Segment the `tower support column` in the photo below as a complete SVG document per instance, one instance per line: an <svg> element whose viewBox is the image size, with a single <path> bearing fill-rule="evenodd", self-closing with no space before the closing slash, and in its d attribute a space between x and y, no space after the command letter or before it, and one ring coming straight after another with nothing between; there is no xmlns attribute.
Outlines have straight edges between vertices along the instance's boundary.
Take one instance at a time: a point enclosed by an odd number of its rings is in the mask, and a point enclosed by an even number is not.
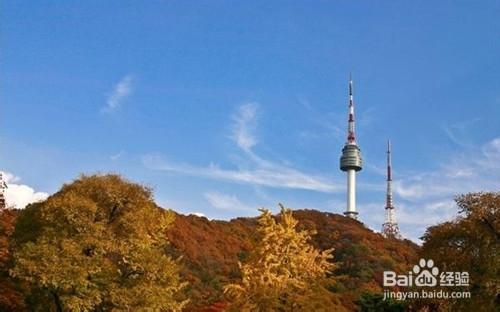
<svg viewBox="0 0 500 312"><path fill-rule="evenodd" d="M355 171L354 169L351 169L347 170L347 208L345 214L347 216L351 217L356 218L358 213L356 210L356 178Z"/></svg>

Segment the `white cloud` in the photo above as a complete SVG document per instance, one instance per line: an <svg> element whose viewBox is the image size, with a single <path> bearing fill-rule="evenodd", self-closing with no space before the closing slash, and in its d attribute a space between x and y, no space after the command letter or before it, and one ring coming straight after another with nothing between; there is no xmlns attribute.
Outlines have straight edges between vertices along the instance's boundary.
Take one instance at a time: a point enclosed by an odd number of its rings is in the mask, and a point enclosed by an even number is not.
<svg viewBox="0 0 500 312"><path fill-rule="evenodd" d="M112 91L109 95L106 102L106 106L103 108L103 112L111 113L111 112L115 111L120 108L122 103L125 98L131 94L132 88L133 76L129 74L123 77L114 87Z"/></svg>
<svg viewBox="0 0 500 312"><path fill-rule="evenodd" d="M244 204L234 195L229 195L214 191L204 193L204 196L211 206L217 209L228 211L254 211L258 208Z"/></svg>
<svg viewBox="0 0 500 312"><path fill-rule="evenodd" d="M192 212L194 213L190 213L190 215L194 215L198 217L204 217L206 218L205 214L200 212Z"/></svg>
<svg viewBox="0 0 500 312"><path fill-rule="evenodd" d="M444 199L434 199L427 202L423 200L417 203L409 202L402 200L395 200L395 208L396 220L399 226L400 231L403 237L410 239L418 243L425 230L429 226L434 225L444 221L450 220L456 215L457 211L455 202L449 197ZM384 221L384 212L385 202L371 202L369 203L362 203L358 204L358 210L360 214L362 222L366 222L373 230L380 232Z"/></svg>
<svg viewBox="0 0 500 312"><path fill-rule="evenodd" d="M431 201L427 203L423 203L416 206L403 203L399 203L396 208L398 224L407 225L406 228L412 228L413 225L428 226L452 219L456 214L456 203L451 199L440 199L442 200Z"/></svg>
<svg viewBox="0 0 500 312"><path fill-rule="evenodd" d="M482 157L477 158L477 164L478 164L487 169L496 170L500 169L500 137L499 137L492 140L486 144L481 147ZM495 172L499 171L492 171Z"/></svg>
<svg viewBox="0 0 500 312"><path fill-rule="evenodd" d="M20 177L14 175L8 172L6 172L0 171L1 174L2 172L3 178L5 183L9 184L10 183L16 183L20 181L21 180Z"/></svg>
<svg viewBox="0 0 500 312"><path fill-rule="evenodd" d="M368 108L361 112L358 123L359 123L360 128L364 129L368 129L375 119L375 117L373 116L376 112L375 108L373 107L368 107Z"/></svg>
<svg viewBox="0 0 500 312"><path fill-rule="evenodd" d="M239 148L244 152L244 161L250 168L224 169L212 163L206 167L192 166L188 164L178 164L167 161L159 154L149 154L143 155L142 160L143 164L149 169L167 171L189 175L234 182L249 184L255 186L260 186L289 189L299 189L330 193L343 191L343 184L338 184L334 183L329 179L321 175L305 173L288 165L283 165L262 158L253 152L252 148L256 145L258 141L253 132L256 126L256 117L258 104L252 103L242 105L238 108L237 112L233 117L232 133L231 137Z"/></svg>
<svg viewBox="0 0 500 312"><path fill-rule="evenodd" d="M110 160L115 161L119 159L123 156L125 152L123 150L118 153L110 156Z"/></svg>
<svg viewBox="0 0 500 312"><path fill-rule="evenodd" d="M258 143L258 141L255 136L254 133L256 125L256 119L258 107L258 103L249 103L242 105L238 108L237 112L233 117L232 134L232 138L236 143L239 147L248 152L252 147Z"/></svg>
<svg viewBox="0 0 500 312"><path fill-rule="evenodd" d="M420 173L415 175L410 175L402 178L394 183L394 190L397 195L406 200L424 200L432 198L452 197L455 195L467 192L482 191L498 191L500 188L500 137L499 137L469 151L459 154L453 156L440 166L434 171Z"/></svg>
<svg viewBox="0 0 500 312"><path fill-rule="evenodd" d="M331 138L338 142L344 142L347 135L347 131L344 124L340 122L345 120L345 115L331 112L326 114L323 114L318 112L314 112L314 123L320 127L320 132L316 128L312 131L307 130L300 133L300 136L304 138Z"/></svg>
<svg viewBox="0 0 500 312"><path fill-rule="evenodd" d="M480 146L475 146L451 157L431 171L415 173L399 174L393 186L397 217L403 235L415 241L422 235L426 227L453 218L458 213L453 198L459 194L477 191L500 191L500 136ZM258 103L241 105L232 117L231 138L240 150L238 157L232 157L237 166L222 168L213 163L206 166L198 166L170 161L160 154L147 154L142 157L143 164L150 169L217 180L248 184L259 190L268 187L273 188L309 190L328 193L340 193L345 192L344 178L338 182L323 174L313 174L301 171L285 161L278 162L263 158L255 152L258 141L255 132L257 124ZM244 204L235 196L208 191L204 196L213 206L219 209L255 209ZM383 221L383 214L384 203L361 203L357 206L363 217L370 225L379 230ZM385 187L383 182L374 184L360 181L358 189L364 191L384 191ZM385 175L385 169L372 166L371 171ZM337 205L345 205L343 201Z"/></svg>
<svg viewBox="0 0 500 312"><path fill-rule="evenodd" d="M185 164L175 164L167 162L160 154L147 154L142 157L143 164L149 169L167 171L189 175L240 183L278 188L299 189L331 193L334 192L339 192L343 190L342 185L338 185L321 176L307 174L295 169L273 164L266 167L259 167L247 170L243 169L220 169L216 164L211 164L206 167L197 167Z"/></svg>
<svg viewBox="0 0 500 312"><path fill-rule="evenodd" d="M427 227L443 222L451 220L457 215L457 207L453 199L449 198L443 198L441 199L437 199L427 202L423 201L418 204L401 202L396 205L396 217L403 237L408 238L416 242L420 242L420 238L424 233Z"/></svg>
<svg viewBox="0 0 500 312"><path fill-rule="evenodd" d="M481 146L477 146L465 152L451 156L447 161L433 171L407 175L394 182L394 192L396 196L396 214L402 231L405 236L417 241L427 226L450 220L456 216L458 212L454 197L460 194L482 191L500 191L500 137L491 140Z"/></svg>
<svg viewBox="0 0 500 312"><path fill-rule="evenodd" d="M468 135L468 131L470 127L477 123L481 119L477 118L472 119L448 125L443 125L442 127L445 132L451 141L460 146L465 147L470 147L474 144L471 144L470 136Z"/></svg>
<svg viewBox="0 0 500 312"><path fill-rule="evenodd" d="M5 195L7 207L13 207L21 209L26 207L30 203L41 201L46 199L49 195L48 193L35 191L33 188L27 185L19 183L21 179L12 174L7 172L3 172L4 178L7 185L7 189L5 191Z"/></svg>
<svg viewBox="0 0 500 312"><path fill-rule="evenodd" d="M424 195L430 195L425 188L425 185L421 184L407 183L404 181L395 181L393 185L393 189L395 193L402 197L406 199L412 199L417 198L417 199L423 196Z"/></svg>

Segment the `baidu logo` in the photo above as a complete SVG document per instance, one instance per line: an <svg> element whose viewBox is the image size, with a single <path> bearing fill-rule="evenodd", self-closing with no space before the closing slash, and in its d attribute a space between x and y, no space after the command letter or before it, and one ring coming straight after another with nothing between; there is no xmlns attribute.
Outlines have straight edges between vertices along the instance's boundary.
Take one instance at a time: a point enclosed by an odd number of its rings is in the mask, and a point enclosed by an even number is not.
<svg viewBox="0 0 500 312"><path fill-rule="evenodd" d="M422 259L406 274L398 274L393 271L383 271L383 287L390 287L394 286L401 287L410 287L407 291L384 289L383 300L387 300L394 299L398 300L415 299L427 299L470 298L471 294L467 291L461 291L447 290L445 286L469 286L469 272L441 272L432 259ZM430 288L440 286L436 289ZM414 287L422 288L417 290Z"/></svg>
<svg viewBox="0 0 500 312"><path fill-rule="evenodd" d="M439 268L435 266L433 259L420 259L418 264L413 267L412 270L405 274L398 275L393 271L384 271L383 276L383 286L398 286L409 287L413 286L422 287L449 286L469 286L469 276L468 272L440 272Z"/></svg>
<svg viewBox="0 0 500 312"><path fill-rule="evenodd" d="M419 264L413 267L413 273L418 274L415 278L415 286L423 287L427 286L428 287L433 287L437 285L437 280L436 276L440 273L438 268L434 266L434 263L432 259L427 260L423 259L420 259Z"/></svg>

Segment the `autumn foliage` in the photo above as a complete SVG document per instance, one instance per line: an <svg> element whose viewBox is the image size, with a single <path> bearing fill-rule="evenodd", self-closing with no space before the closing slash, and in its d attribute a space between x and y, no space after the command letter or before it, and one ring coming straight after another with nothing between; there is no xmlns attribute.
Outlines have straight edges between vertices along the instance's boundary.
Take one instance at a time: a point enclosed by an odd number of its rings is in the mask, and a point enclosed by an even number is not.
<svg viewBox="0 0 500 312"><path fill-rule="evenodd" d="M282 210L275 216L265 209L259 218L239 218L228 221L210 220L192 215L186 216L158 207L154 202L151 190L115 175L81 176L44 201L30 205L24 210L4 209L0 211L0 311L204 311L209 312L238 310L245 311L435 311L493 311L500 303L498 288L500 261L498 250L500 235L500 193L473 193L457 196L458 216L453 220L429 227L424 234L421 248L410 241L383 237L364 226L361 222L340 215L312 210ZM381 300L383 271L407 272L421 257L433 259L441 271L467 271L470 275L470 285L465 290L472 292L469 300L439 300L388 302Z"/></svg>
<svg viewBox="0 0 500 312"><path fill-rule="evenodd" d="M26 300L30 310L49 311L109 311L113 310L130 311L180 311L186 302L176 298L183 285L178 276L177 263L165 253L168 242L165 233L173 219L173 213L159 208L154 204L150 190L136 184L130 183L115 175L81 177L44 201L27 207L19 216L11 239L14 251L11 275L25 285Z"/></svg>
<svg viewBox="0 0 500 312"><path fill-rule="evenodd" d="M297 231L296 227L298 222L293 216L292 211L281 206L280 221L276 222L269 210L262 209L257 228L258 241L252 251L249 260L239 266L242 272L242 282L230 284L225 287L225 292L230 302L229 310L236 311L284 311L327 310L332 307L333 303L328 301L330 293L324 288L327 283L327 275L333 268L331 250L320 251L309 244L312 232L305 230Z"/></svg>
<svg viewBox="0 0 500 312"><path fill-rule="evenodd" d="M340 215L312 210L293 210L293 218L298 221L296 231L307 230L310 234L310 244L319 251L333 249L333 259L336 264L330 276L335 281L326 285L329 292L326 296L333 294L332 305L341 305L338 310L344 309L351 311L358 309L356 300L365 292L382 294L382 274L384 270L392 270L404 273L418 261L417 252L417 245L407 240L387 239L367 228L360 222ZM223 289L225 285L240 282L243 276L238 263L247 263L260 239L258 218L239 218L229 221L209 220L204 217L177 214L174 222L168 233L172 254L183 255L181 274L189 283L185 290L190 300L187 311L223 311L225 307ZM280 215L272 217L279 223Z"/></svg>
<svg viewBox="0 0 500 312"><path fill-rule="evenodd" d="M440 269L444 271L461 272L468 272L470 276L470 284L468 288L452 289L450 290L470 291L472 297L468 300L447 300L443 302L439 302L435 305L445 310L461 311L495 311L500 305L500 256L499 252L500 242L500 192L494 193L474 193L458 196L456 200L459 210L459 214L454 220L429 227L423 237L424 243L421 252L422 257L431 258L440 265Z"/></svg>
<svg viewBox="0 0 500 312"><path fill-rule="evenodd" d="M24 308L24 297L20 288L14 280L9 275L9 270L12 266L13 261L9 246L9 241L14 230L14 222L17 214L15 210L9 209L0 209L0 311L7 310L5 311L10 311Z"/></svg>

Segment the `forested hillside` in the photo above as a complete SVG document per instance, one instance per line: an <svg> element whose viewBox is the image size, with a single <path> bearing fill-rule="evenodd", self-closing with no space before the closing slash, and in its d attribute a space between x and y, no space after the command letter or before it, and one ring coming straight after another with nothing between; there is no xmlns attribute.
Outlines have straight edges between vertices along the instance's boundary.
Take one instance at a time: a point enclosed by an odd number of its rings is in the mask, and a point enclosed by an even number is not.
<svg viewBox="0 0 500 312"><path fill-rule="evenodd" d="M271 304L296 305L301 310L307 310L303 302L312 302L327 308L319 310L354 311L360 308L360 300L380 302L376 297L382 293L382 275L385 270L405 272L416 263L420 247L410 241L385 238L364 226L361 222L340 215L312 210L290 210L281 205L281 212L273 216L267 209L257 218L239 218L228 221L212 220L192 215L187 216L157 206L154 202L151 190L115 175L82 176L70 183L44 201L32 204L22 210L0 209L0 310L13 311L24 311L48 307L49 311L81 310L89 311L165 309L175 311L232 311L241 303L267 306ZM232 289L246 298L238 303L239 299L224 291ZM294 288L302 292L301 297L291 298L297 294ZM315 287L314 291L306 294L308 286ZM274 290L275 283L283 283Z"/></svg>
<svg viewBox="0 0 500 312"><path fill-rule="evenodd" d="M338 294L343 306L350 310L355 310L355 302L363 292L381 293L382 272L386 270L405 271L416 262L418 246L411 241L403 240L387 239L367 228L360 222L340 215L312 210L295 210L292 215L299 220L299 228L317 231L313 237L312 244L322 250L334 248L334 260L338 265L333 275L336 281L332 291ZM191 300L189 310L217 310L224 306L223 286L241 278L238 262L246 259L256 238L255 231L257 224L257 218L239 218L228 221L209 220L203 217L177 214L173 226L167 231L172 251L175 255L182 256L182 274L189 282L187 293Z"/></svg>
<svg viewBox="0 0 500 312"><path fill-rule="evenodd" d="M246 260L257 237L256 232L257 218L238 218L230 221L208 220L207 218L190 215L175 214L175 220L166 233L170 242L169 252L174 258L180 257L181 277L188 283L184 292L190 303L185 310L192 311L221 311L225 306L223 286L242 278L237 262ZM338 264L331 277L335 279L334 287L330 290L338 295L341 304L349 310L355 309L355 301L365 292L380 293L382 271L389 269L403 272L416 261L418 246L407 240L384 239L381 235L366 228L362 223L340 215L310 210L295 210L292 215L299 220L299 229L315 230L317 234L312 236L312 244L321 250L334 248L334 261ZM8 210L2 213L3 230L0 236L2 255L4 260L2 273L4 280L0 284L2 291L2 302L4 306L16 307L22 310L23 302L22 289L17 288L8 277L9 257L7 251L7 239L12 232L15 217L20 211Z"/></svg>
<svg viewBox="0 0 500 312"><path fill-rule="evenodd" d="M474 307L482 311L490 311L499 304L498 287L498 253L500 197L499 193L470 193L456 197L458 214L455 219L428 228L424 235L422 248L410 241L385 238L369 229L360 222L340 215L312 210L290 210L281 205L281 213L274 215L263 209L259 217L219 221L191 215L187 216L156 206L150 189L115 175L80 176L44 201L32 204L22 210L0 208L0 311L296 311L430 311L469 310ZM444 299L395 301L382 300L382 271L408 272L420 257L435 260L445 270L470 273L470 285L455 289L472 293L471 300L448 300Z"/></svg>

